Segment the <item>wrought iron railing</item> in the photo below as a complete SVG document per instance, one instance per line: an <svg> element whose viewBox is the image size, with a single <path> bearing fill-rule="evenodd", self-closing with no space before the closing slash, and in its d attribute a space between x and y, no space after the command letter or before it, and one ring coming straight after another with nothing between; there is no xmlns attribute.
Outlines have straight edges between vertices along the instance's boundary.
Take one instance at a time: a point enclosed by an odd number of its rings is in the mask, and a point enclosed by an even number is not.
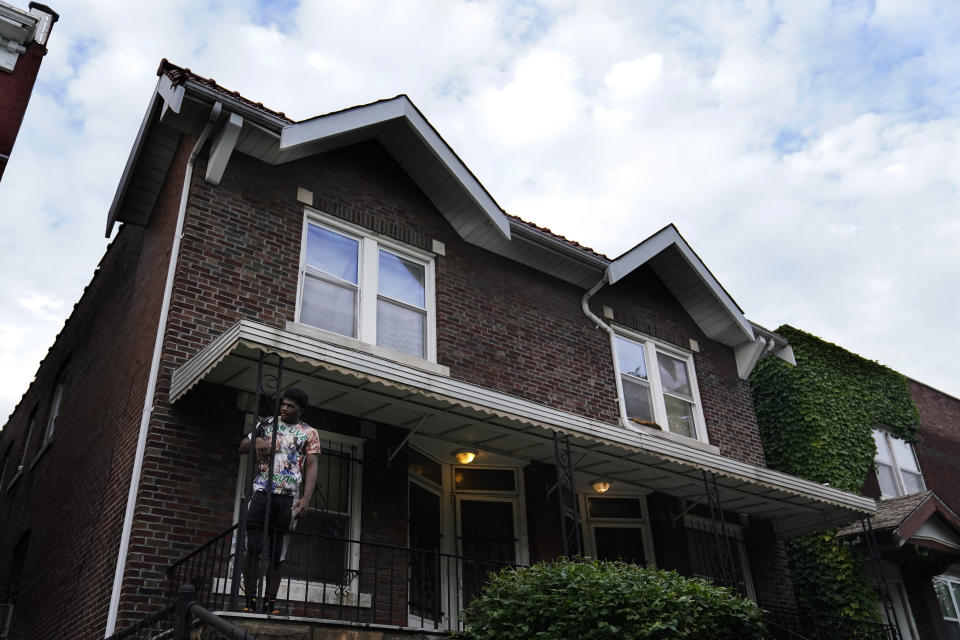
<svg viewBox="0 0 960 640"><path fill-rule="evenodd" d="M462 629L462 611L479 592L491 573L515 564L507 559L492 557L464 557L427 549L414 549L398 546L294 532L288 533L287 548L301 550L283 563L277 602L266 610L267 615L296 616L365 625L381 625L448 632ZM240 612L250 608L247 596L258 596L257 603L264 603L263 579L257 593L246 594L242 580L235 584L235 525L170 567L168 577L172 589L188 582L196 587L198 603L211 611Z"/></svg>

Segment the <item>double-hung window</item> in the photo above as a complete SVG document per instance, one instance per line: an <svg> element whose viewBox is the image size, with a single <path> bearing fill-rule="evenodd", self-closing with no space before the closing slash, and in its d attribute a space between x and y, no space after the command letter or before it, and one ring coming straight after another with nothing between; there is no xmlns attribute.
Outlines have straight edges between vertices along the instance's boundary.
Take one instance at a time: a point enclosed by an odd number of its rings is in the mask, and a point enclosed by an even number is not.
<svg viewBox="0 0 960 640"><path fill-rule="evenodd" d="M51 441L53 437L59 415L64 389L64 381L65 375L62 370L58 376L51 405L44 436L44 443Z"/></svg>
<svg viewBox="0 0 960 640"><path fill-rule="evenodd" d="M913 448L910 444L883 431L874 429L873 436L877 449L875 464L878 481L883 497L896 497L920 492L925 490L925 484Z"/></svg>
<svg viewBox="0 0 960 640"><path fill-rule="evenodd" d="M352 225L310 213L305 224L301 268L301 286L298 322L408 355L435 361L433 267L433 257L425 252L370 233Z"/></svg>
<svg viewBox="0 0 960 640"><path fill-rule="evenodd" d="M705 441L707 437L698 395L692 356L649 339L618 334L614 337L616 361L622 406L627 418L656 424L669 432Z"/></svg>

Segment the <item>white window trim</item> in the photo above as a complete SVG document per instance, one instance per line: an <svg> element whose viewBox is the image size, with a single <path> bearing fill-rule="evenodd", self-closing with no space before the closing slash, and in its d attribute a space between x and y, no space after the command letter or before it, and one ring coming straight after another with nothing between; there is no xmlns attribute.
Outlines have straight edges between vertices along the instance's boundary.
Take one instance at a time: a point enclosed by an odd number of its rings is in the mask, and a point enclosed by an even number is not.
<svg viewBox="0 0 960 640"><path fill-rule="evenodd" d="M295 318L297 323L303 326L312 326L301 322L302 297L306 272L306 256L309 224L314 224L351 237L359 242L358 269L358 290L355 329L358 337L342 336L348 339L375 346L398 357L410 358L415 356L377 345L377 333L376 326L378 291L379 248L424 266L426 317L425 355L423 359L431 363L436 363L436 311L435 254L405 244L383 235L333 217L313 208L305 207L302 231Z"/></svg>
<svg viewBox="0 0 960 640"><path fill-rule="evenodd" d="M640 534L647 566L655 569L656 565L652 534L649 523L649 512L645 495L612 495L608 494L600 495L588 492L578 492L578 498L584 537L584 547L588 554L596 559L597 555L595 528L623 528L637 529ZM607 498L636 499L640 501L642 518L613 517L591 518L589 514L589 505L587 501L591 498Z"/></svg>
<svg viewBox="0 0 960 640"><path fill-rule="evenodd" d="M661 352L686 362L693 401L693 415L697 441L709 444L709 440L704 417L694 361L692 352L686 351L620 325L613 325L615 332L609 339L612 351L620 412L626 427L640 431L630 420L627 414L626 405L616 341L617 336L642 344L647 365L648 379L655 422L662 427L664 433L690 440L687 436L670 432L666 412L656 352Z"/></svg>
<svg viewBox="0 0 960 640"><path fill-rule="evenodd" d="M873 428L873 431L879 433L884 437L891 460L890 466L893 470L894 480L897 486L897 495L887 495L883 494L883 490L880 486L881 496L881 500L916 494L926 490L925 478L914 448L913 444L905 441L899 438L882 429ZM892 445L892 440L899 440L908 446L919 471L920 480L922 487L919 491L908 493L903 480L900 463L898 461ZM878 460L879 452L878 450L874 458L874 470L877 471L877 465L886 463ZM877 477L878 485L880 487L879 477Z"/></svg>

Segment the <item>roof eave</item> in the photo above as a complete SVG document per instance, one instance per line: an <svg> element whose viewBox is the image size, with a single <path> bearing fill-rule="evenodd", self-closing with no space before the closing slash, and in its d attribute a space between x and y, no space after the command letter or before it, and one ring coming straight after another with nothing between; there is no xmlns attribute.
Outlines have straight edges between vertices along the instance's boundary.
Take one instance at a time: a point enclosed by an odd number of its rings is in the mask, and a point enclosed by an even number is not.
<svg viewBox="0 0 960 640"><path fill-rule="evenodd" d="M165 100L161 94L161 87L166 77L161 76L152 94L129 156L125 165L115 194L109 209L105 232L105 237L110 238L113 228L119 217L119 213L129 185L130 180L139 158L150 127L156 119L156 114L161 105ZM168 78L165 83L169 84Z"/></svg>
<svg viewBox="0 0 960 640"><path fill-rule="evenodd" d="M406 96L401 95L392 99L326 115L286 126L282 130L280 142L280 163L298 158L310 153L312 148L324 148L324 143L332 138L363 132L371 138L379 138L385 126L401 122L407 125L430 154L439 162L439 166L459 187L476 209L504 240L509 240L511 236L509 220L504 212L456 154ZM464 239L482 245L483 226L467 223L468 218L441 209Z"/></svg>

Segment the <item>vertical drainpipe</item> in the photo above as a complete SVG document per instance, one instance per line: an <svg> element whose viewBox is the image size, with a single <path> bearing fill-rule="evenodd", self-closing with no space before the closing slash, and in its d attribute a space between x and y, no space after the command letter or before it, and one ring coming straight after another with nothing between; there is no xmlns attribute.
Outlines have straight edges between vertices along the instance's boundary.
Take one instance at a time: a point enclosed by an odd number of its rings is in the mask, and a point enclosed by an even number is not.
<svg viewBox="0 0 960 640"><path fill-rule="evenodd" d="M621 384L619 378L619 368L616 358L616 352L615 333L613 329L600 318L593 313L589 307L589 300L594 295L604 286L608 283L609 274L605 271L601 279L589 290L583 296L581 302L582 309L585 315L599 328L603 330L608 334L614 366L613 370L615 378L614 382L617 393L617 399L620 423L624 426L628 426L628 422L625 405L622 397Z"/></svg>
<svg viewBox="0 0 960 640"><path fill-rule="evenodd" d="M122 586L143 462L149 425L152 413L161 356L182 235L189 190L196 159L221 113L222 105L217 101L212 108L207 122L191 152L184 175L175 233L171 250L148 381L140 424L137 445L131 477L107 621L104 638L113 635L116 625Z"/></svg>

